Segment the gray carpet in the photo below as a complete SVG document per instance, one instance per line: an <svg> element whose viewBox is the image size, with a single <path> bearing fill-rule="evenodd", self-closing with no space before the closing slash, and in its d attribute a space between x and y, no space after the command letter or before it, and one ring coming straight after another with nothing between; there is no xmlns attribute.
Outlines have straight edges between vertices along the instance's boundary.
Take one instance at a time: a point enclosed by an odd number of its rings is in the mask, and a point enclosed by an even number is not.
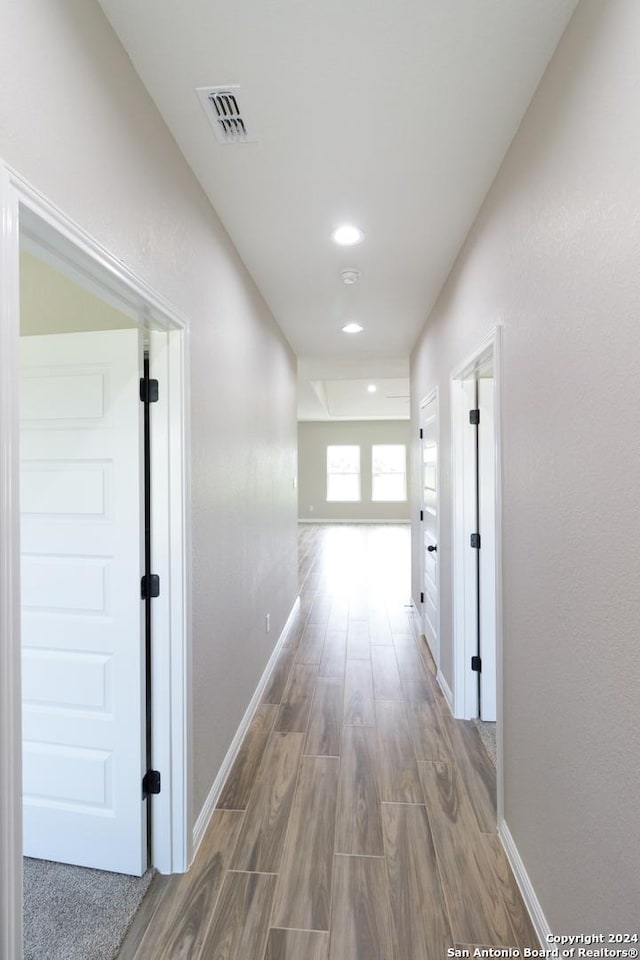
<svg viewBox="0 0 640 960"><path fill-rule="evenodd" d="M482 741L488 755L495 769L496 766L496 758L497 754L496 739L496 723L479 720L476 720L475 723L479 732Z"/></svg>
<svg viewBox="0 0 640 960"><path fill-rule="evenodd" d="M129 926L150 884L153 874L150 870L141 878L26 858L24 862L24 960L113 960Z"/></svg>

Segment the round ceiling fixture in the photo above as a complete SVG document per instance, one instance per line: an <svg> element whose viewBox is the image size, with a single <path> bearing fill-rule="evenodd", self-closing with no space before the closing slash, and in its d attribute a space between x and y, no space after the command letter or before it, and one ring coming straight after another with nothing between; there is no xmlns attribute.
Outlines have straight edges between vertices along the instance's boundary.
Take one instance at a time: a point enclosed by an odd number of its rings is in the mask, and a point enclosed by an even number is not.
<svg viewBox="0 0 640 960"><path fill-rule="evenodd" d="M355 334L360 332L364 329L359 323L351 322L342 327L342 331L348 334Z"/></svg>
<svg viewBox="0 0 640 960"><path fill-rule="evenodd" d="M367 391L372 394L377 392L377 386L374 384L369 384L367 388Z"/></svg>
<svg viewBox="0 0 640 960"><path fill-rule="evenodd" d="M349 268L341 271L341 278L344 284L349 285L355 284L359 281L360 277L360 272L356 269Z"/></svg>
<svg viewBox="0 0 640 960"><path fill-rule="evenodd" d="M351 246L359 243L364 239L364 234L359 228L352 225L342 225L333 232L332 238L335 243L342 246Z"/></svg>

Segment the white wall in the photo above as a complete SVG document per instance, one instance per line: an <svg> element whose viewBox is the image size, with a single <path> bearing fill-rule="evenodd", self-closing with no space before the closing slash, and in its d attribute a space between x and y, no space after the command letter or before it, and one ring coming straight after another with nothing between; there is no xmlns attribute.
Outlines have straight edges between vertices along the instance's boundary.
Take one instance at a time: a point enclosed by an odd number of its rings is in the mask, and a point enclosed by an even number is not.
<svg viewBox="0 0 640 960"><path fill-rule="evenodd" d="M194 683L194 819L199 811L296 596L296 496L292 481L296 459L295 367L293 354L94 0L3 0L0 46L3 80L0 90L0 156L180 309L191 320L191 349ZM271 634L264 633L265 612L271 612Z"/></svg>
<svg viewBox="0 0 640 960"><path fill-rule="evenodd" d="M309 520L388 520L406 522L409 518L410 510L408 501L400 503L372 502L372 474L371 449L373 444L401 444L407 447L407 468L410 436L410 421L388 421L306 421L298 423L298 484L299 518ZM352 503L327 502L327 446L337 444L359 445L361 462L361 501Z"/></svg>
<svg viewBox="0 0 640 960"><path fill-rule="evenodd" d="M412 407L416 425L419 399L439 383L442 421L442 668L451 684L451 511L449 374L496 323L504 324L504 532L505 816L552 929L559 933L637 931L640 901L640 705L640 444L637 437L640 400L640 5L636 0L581 0L412 357ZM413 590L418 593L419 563L416 528Z"/></svg>

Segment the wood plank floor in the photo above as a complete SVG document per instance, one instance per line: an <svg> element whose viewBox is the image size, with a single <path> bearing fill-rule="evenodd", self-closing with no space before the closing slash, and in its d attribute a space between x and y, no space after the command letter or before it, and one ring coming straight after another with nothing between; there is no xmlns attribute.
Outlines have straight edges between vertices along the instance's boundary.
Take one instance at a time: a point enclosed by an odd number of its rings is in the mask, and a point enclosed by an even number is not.
<svg viewBox="0 0 640 960"><path fill-rule="evenodd" d="M299 536L300 614L288 637L190 872L181 876L157 879L120 951L120 960L443 960L453 945L539 947L537 939L496 833L495 775L474 725L453 720L435 678L435 668L425 643L415 637L409 601L409 529L401 526L303 526Z"/></svg>

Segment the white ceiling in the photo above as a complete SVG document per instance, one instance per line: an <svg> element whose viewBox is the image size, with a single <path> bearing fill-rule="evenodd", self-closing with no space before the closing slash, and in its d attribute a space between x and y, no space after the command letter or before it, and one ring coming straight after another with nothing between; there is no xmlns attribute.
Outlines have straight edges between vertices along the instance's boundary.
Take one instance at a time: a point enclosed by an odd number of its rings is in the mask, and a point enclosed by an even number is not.
<svg viewBox="0 0 640 960"><path fill-rule="evenodd" d="M322 383L323 392L326 397L329 414L333 417L343 418L349 416L355 404L362 405L365 411L364 418L369 419L377 419L382 417L409 418L409 378L402 379L352 380L327 380ZM369 387L376 387L375 392L369 392Z"/></svg>
<svg viewBox="0 0 640 960"><path fill-rule="evenodd" d="M345 379L339 368L348 362L353 381L378 376L375 363L404 364L474 219L577 0L234 0L230 3L199 0L99 0L102 7L296 353L306 362L324 364L327 380ZM239 83L241 103L257 127L258 143L219 145L195 92L196 87ZM349 249L336 247L329 238L333 228L344 222L356 223L365 233L364 243ZM361 282L347 288L338 275L347 266L361 270ZM358 320L365 328L362 334L347 337L340 329L347 320ZM310 379L301 372L301 401L309 401Z"/></svg>
<svg viewBox="0 0 640 960"><path fill-rule="evenodd" d="M409 359L392 357L369 359L364 365L360 359L344 357L326 360L319 358L300 358L298 362L298 420L313 421L337 419L409 419ZM369 383L377 386L376 394L372 396L367 390ZM404 394L407 398L402 404L398 398ZM363 380L363 365L367 376Z"/></svg>

